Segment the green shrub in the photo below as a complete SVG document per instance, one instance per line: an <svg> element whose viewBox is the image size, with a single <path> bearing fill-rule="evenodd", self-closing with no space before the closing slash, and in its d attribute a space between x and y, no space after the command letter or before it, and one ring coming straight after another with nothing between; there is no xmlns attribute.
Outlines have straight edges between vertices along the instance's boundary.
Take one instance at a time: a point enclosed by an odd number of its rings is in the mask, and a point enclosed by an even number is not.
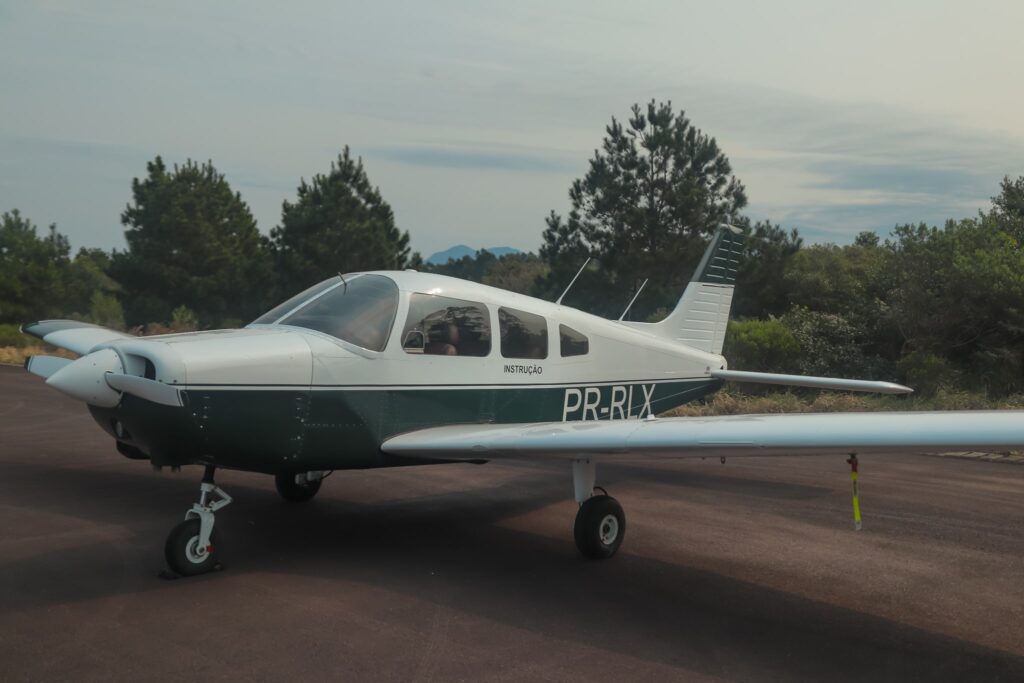
<svg viewBox="0 0 1024 683"><path fill-rule="evenodd" d="M172 313L172 319L169 326L176 332L181 332L194 331L198 329L198 320L196 314L186 306L182 305L174 309Z"/></svg>
<svg viewBox="0 0 1024 683"><path fill-rule="evenodd" d="M89 314L90 321L94 323L110 329L123 330L125 325L123 308L117 298L112 295L96 290L91 296Z"/></svg>
<svg viewBox="0 0 1024 683"><path fill-rule="evenodd" d="M771 318L767 320L756 319L729 321L723 352L732 368L762 372L778 372L785 373L794 371L796 367L796 359L800 351L799 345L791 332L777 319Z"/></svg>
<svg viewBox="0 0 1024 683"><path fill-rule="evenodd" d="M961 375L949 360L928 352L916 351L902 357L898 363L898 371L908 386L914 389L918 396L927 397L936 396L942 388L959 386L961 382Z"/></svg>

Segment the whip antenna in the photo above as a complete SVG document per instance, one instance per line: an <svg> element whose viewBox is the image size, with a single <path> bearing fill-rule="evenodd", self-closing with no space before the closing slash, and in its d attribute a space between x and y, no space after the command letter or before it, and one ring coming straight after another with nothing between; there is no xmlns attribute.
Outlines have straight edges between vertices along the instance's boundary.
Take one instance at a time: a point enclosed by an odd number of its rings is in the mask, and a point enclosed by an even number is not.
<svg viewBox="0 0 1024 683"><path fill-rule="evenodd" d="M618 319L619 322L623 320L633 304L639 296L642 291L647 283L649 279L645 279L638 289L636 293L630 301L628 305Z"/></svg>
<svg viewBox="0 0 1024 683"><path fill-rule="evenodd" d="M555 304L560 304L564 298L578 278L582 273L591 260L591 257L588 257L561 295L556 301Z"/></svg>

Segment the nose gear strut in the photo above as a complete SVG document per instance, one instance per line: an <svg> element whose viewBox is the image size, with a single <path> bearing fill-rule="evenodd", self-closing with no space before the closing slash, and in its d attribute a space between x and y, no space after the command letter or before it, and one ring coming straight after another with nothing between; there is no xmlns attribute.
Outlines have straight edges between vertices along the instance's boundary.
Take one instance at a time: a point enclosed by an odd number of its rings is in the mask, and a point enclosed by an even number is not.
<svg viewBox="0 0 1024 683"><path fill-rule="evenodd" d="M230 504L233 499L214 482L215 466L206 466L200 489L199 499L185 515L185 520L171 530L165 545L165 558L170 568L176 573L182 576L192 576L208 572L218 567L215 553L217 549L216 536L214 532L215 512Z"/></svg>

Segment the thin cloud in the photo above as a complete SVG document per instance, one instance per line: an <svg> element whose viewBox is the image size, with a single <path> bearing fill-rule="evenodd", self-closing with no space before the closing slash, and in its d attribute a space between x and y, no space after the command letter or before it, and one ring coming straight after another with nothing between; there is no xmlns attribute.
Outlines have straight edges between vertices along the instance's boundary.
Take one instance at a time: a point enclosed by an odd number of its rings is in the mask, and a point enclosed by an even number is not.
<svg viewBox="0 0 1024 683"><path fill-rule="evenodd" d="M807 170L821 177L815 187L848 190L883 190L889 193L924 195L930 197L956 197L962 200L973 200L992 193L991 178L984 173L971 169L949 168L932 168L906 164L884 164L831 161L810 163Z"/></svg>
<svg viewBox="0 0 1024 683"><path fill-rule="evenodd" d="M535 154L516 154L494 151L474 151L441 147L371 147L366 150L365 156L416 166L474 170L495 170L529 172L561 172L575 170L580 164L550 156Z"/></svg>
<svg viewBox="0 0 1024 683"><path fill-rule="evenodd" d="M507 6L442 2L402 8L318 0L301 13L286 5L185 4L171 7L122 2L84 8L64 3L12 5L0 28L0 91L6 93L0 123L0 210L17 207L41 225L55 220L77 246L124 246L118 217L130 195L130 182L158 152L170 163L210 158L247 200L264 231L278 223L282 200L292 198L300 178L323 172L345 143L360 156L416 248L428 254L460 242L537 249L548 211L568 211L567 188L583 173L612 116L624 121L632 103L668 99L717 140L749 192L749 214L801 228L809 238L847 241L864 228L885 232L897 223L970 215L987 205L1003 176L1024 173L1024 132L1018 116L1024 95L1004 85L1017 76L1013 37L1024 11L1009 2L996 7L946 6L926 30L912 30L919 8L867 0L841 17L810 4L781 13L748 1L746 6L704 4L698 9L664 3L643 12L617 5L521 3ZM934 52L931 48L963 37L965 25L984 26L984 37L965 49ZM883 52L863 37L866 29L899 33ZM707 26L730 26L729 45ZM816 16L813 33L791 16ZM891 20L878 25L879 10Z"/></svg>

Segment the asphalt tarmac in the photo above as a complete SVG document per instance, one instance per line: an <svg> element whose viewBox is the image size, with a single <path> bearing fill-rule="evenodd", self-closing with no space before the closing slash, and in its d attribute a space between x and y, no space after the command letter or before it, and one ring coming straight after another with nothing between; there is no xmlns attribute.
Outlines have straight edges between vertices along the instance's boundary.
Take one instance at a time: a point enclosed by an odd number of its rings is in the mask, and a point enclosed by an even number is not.
<svg viewBox="0 0 1024 683"><path fill-rule="evenodd" d="M236 500L217 515L224 571L192 579L162 580L162 544L198 493L199 468L159 473L119 455L82 405L65 398L19 368L0 367L0 679L7 680L781 680L1024 680L1024 466L923 456L861 457L862 532L853 531L848 468L841 457L629 462L599 466L598 479L625 507L629 532L617 558L592 563L579 558L571 541L571 477L566 463L455 465L335 473L312 502L295 506L280 502L267 476L223 471L217 480Z"/></svg>

